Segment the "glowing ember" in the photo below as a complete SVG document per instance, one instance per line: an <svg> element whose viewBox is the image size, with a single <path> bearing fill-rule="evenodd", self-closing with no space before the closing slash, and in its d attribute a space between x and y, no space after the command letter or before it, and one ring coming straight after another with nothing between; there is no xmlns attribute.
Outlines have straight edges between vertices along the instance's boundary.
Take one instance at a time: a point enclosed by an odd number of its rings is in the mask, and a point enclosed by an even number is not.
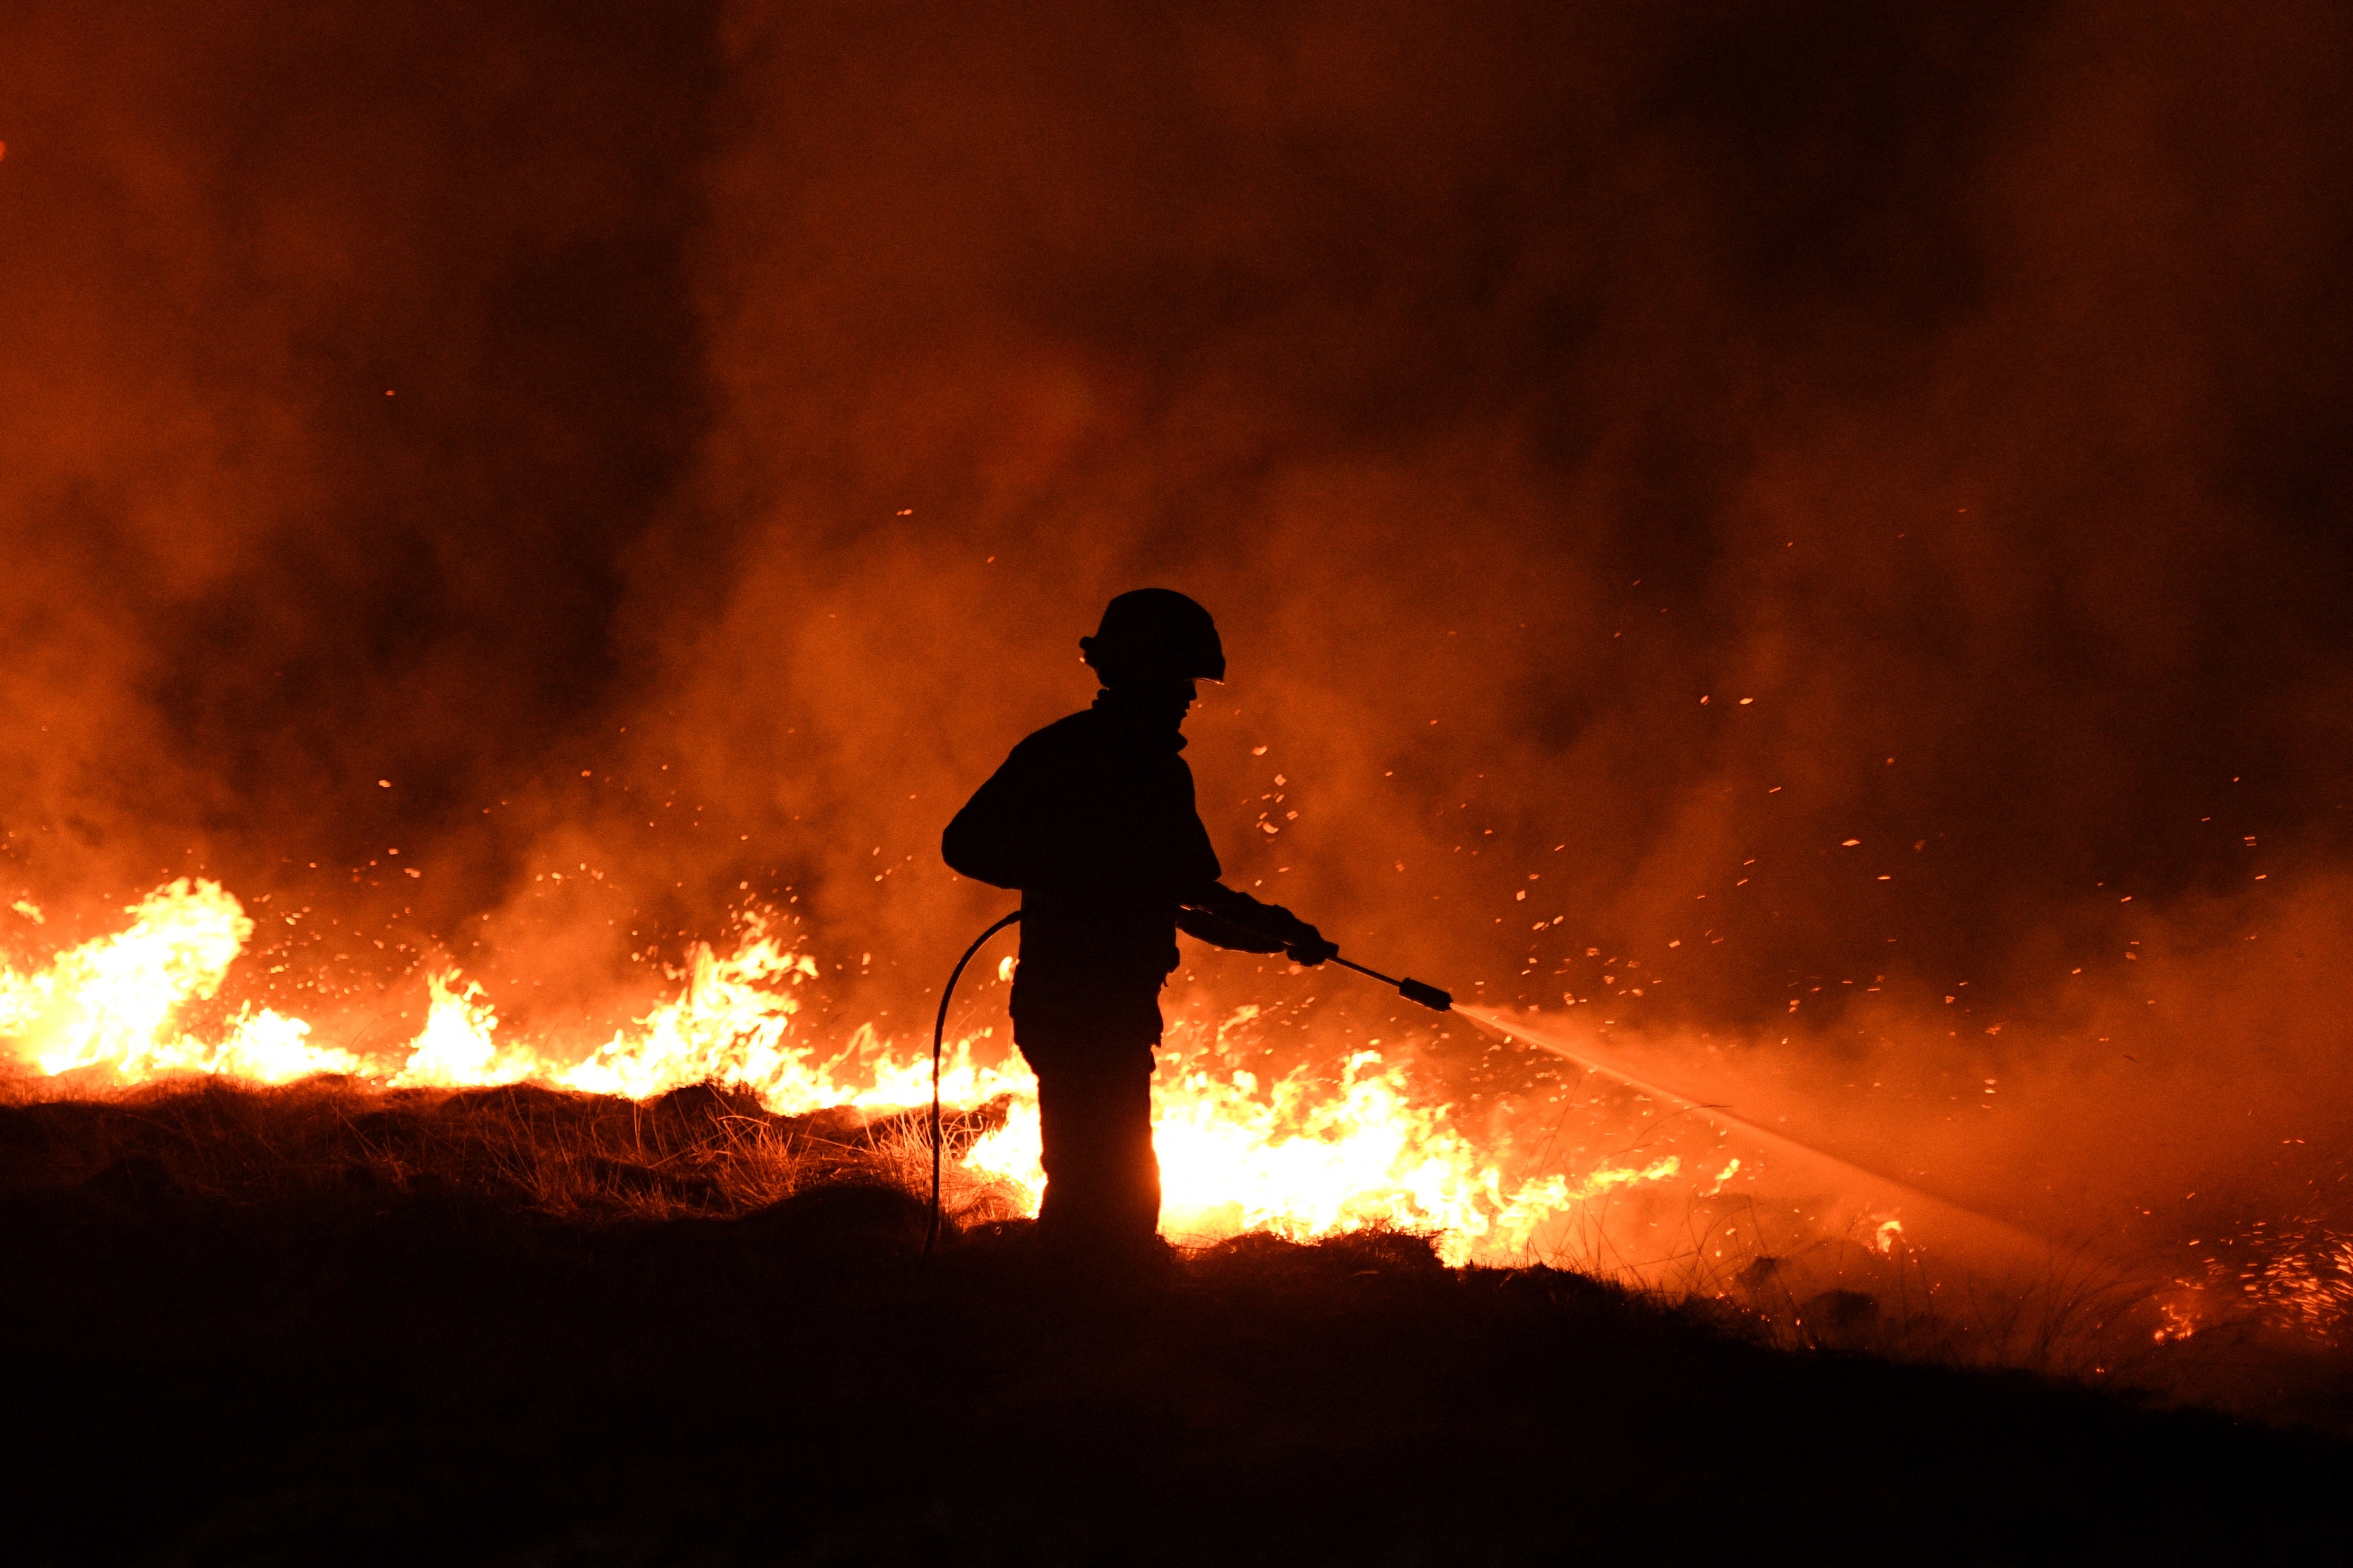
<svg viewBox="0 0 2353 1568"><path fill-rule="evenodd" d="M33 973L0 967L0 1036L45 1075L94 1068L124 1084L189 1071L280 1082L319 1072L376 1078L392 1086L467 1087L531 1081L641 1100L702 1080L742 1085L779 1115L844 1107L870 1113L907 1109L929 1099L928 1056L896 1052L866 1026L829 1056L795 1034L796 988L818 972L754 913L732 953L695 945L678 993L577 1062L554 1059L528 1041L501 1039L499 1016L480 987L452 970L429 975L427 1021L395 1067L309 1042L310 1024L266 1010L239 1012L215 1040L182 1029L181 1007L213 997L254 929L235 898L213 881L180 879L132 906L131 929L65 952ZM1677 1175L1678 1157L1515 1183L1454 1126L1447 1108L1418 1098L1401 1069L1369 1049L1348 1056L1334 1079L1301 1068L1270 1083L1220 1062L1227 1035L1258 1015L1243 1007L1212 1030L1174 1026L1155 1090L1169 1234L1203 1239L1261 1227L1299 1239L1378 1225L1441 1232L1448 1260L1519 1256L1541 1227L1592 1198ZM1027 1213L1042 1189L1034 1081L1015 1054L986 1063L970 1038L955 1042L943 1065L943 1098L955 1107L1002 1102L1006 1118L965 1152L965 1176L997 1186Z"/></svg>

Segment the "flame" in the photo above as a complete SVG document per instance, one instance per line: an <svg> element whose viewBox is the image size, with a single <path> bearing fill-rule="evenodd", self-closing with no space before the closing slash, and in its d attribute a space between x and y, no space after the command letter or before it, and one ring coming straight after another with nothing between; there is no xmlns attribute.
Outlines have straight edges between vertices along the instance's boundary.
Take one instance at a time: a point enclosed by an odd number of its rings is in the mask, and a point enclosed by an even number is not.
<svg viewBox="0 0 2353 1568"><path fill-rule="evenodd" d="M1664 1182L1681 1169L1673 1155L1641 1169L1602 1167L1577 1184L1558 1174L1513 1184L1452 1125L1446 1107L1418 1103L1401 1070L1367 1049L1346 1058L1336 1082L1324 1082L1302 1067L1265 1088L1246 1069L1218 1070L1207 1065L1214 1040L1186 1041L1180 1027L1155 1086L1155 1137L1163 1177L1164 1228L1177 1236L1210 1238L1261 1228L1295 1240L1378 1226L1440 1232L1439 1251L1449 1263L1519 1254L1538 1228L1571 1206L1630 1184ZM1017 1188L1033 1206L1042 1188L1033 1083L1003 1128L981 1140L965 1156L965 1166ZM1245 1006L1226 1020L1219 1032L1252 1018L1257 1009Z"/></svg>
<svg viewBox="0 0 2353 1568"><path fill-rule="evenodd" d="M733 952L695 945L676 994L577 1061L559 1061L526 1040L508 1039L482 987L451 968L428 974L427 1020L395 1066L311 1041L307 1021L247 1006L207 1037L183 1026L182 1010L215 996L254 929L237 900L216 882L182 878L130 907L131 928L66 951L30 973L0 964L0 1038L45 1075L97 1069L125 1084L176 1073L222 1074L275 1083L322 1072L375 1078L391 1086L470 1087L530 1080L639 1100L706 1079L744 1086L779 1115L842 1107L874 1114L924 1103L932 1091L928 1053L900 1052L865 1026L828 1055L794 1028L799 987L818 972L756 912L747 914ZM1521 1257L1546 1225L1623 1188L1670 1182L1682 1168L1678 1157L1514 1182L1454 1123L1450 1109L1417 1094L1403 1068L1370 1048L1348 1055L1334 1075L1300 1068L1269 1082L1230 1063L1229 1036L1258 1016L1245 1006L1213 1026L1174 1026L1155 1083L1155 1135L1164 1173L1166 1226L1173 1236L1198 1240L1261 1228L1300 1239L1375 1226L1436 1232L1448 1262ZM994 1185L1031 1212L1042 1189L1035 1082L1017 1055L985 1061L971 1038L955 1041L942 1060L943 1100L963 1108L1002 1101L1006 1117L964 1153L964 1177Z"/></svg>
<svg viewBox="0 0 2353 1568"><path fill-rule="evenodd" d="M428 1018L404 1065L390 1081L396 1086L476 1086L515 1082L532 1077L539 1063L528 1053L501 1050L492 1037L499 1020L479 984L465 981L452 969L428 975Z"/></svg>
<svg viewBox="0 0 2353 1568"><path fill-rule="evenodd" d="M176 1071L226 1074L275 1083L319 1073L361 1071L360 1060L341 1049L309 1044L310 1024L269 1011L240 1010L218 1038L209 1042L174 1027L174 1016L185 1004L212 999L254 927L234 897L216 882L184 878L154 891L125 911L133 917L130 930L70 949L31 976L0 965L0 1032L47 1076L100 1067L132 1081Z"/></svg>

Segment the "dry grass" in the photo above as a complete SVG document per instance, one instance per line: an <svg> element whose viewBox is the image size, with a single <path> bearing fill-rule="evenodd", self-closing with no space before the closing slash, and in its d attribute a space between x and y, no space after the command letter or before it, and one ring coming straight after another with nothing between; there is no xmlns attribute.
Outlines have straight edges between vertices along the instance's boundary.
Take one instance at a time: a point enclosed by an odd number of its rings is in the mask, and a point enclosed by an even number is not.
<svg viewBox="0 0 2353 1568"><path fill-rule="evenodd" d="M65 1098L72 1086L23 1078L0 1080L0 1199L77 1191L142 1201L189 1199L257 1207L370 1208L396 1196L453 1195L575 1226L730 1219L759 1213L818 1187L850 1186L925 1194L930 1173L923 1116L913 1112L869 1121L850 1111L778 1117L738 1088L696 1085L644 1103L526 1085L459 1090L396 1089L328 1077L275 1088L195 1079L96 1098ZM2158 1336L2159 1286L2084 1252L2053 1253L2031 1277L1971 1277L1902 1247L1882 1253L1859 1236L1815 1242L1789 1255L1718 1260L1694 1247L1678 1277L1628 1273L1599 1255L1551 1261L1721 1334L1788 1352L1842 1353L1944 1369L1998 1369L2342 1426L2337 1409L2282 1404L2276 1391L2292 1363L2309 1384L2310 1349L2266 1341L2252 1321L2213 1322L2189 1341ZM1015 1194L961 1175L951 1160L945 1201L952 1227L985 1227L1018 1213ZM948 1118L952 1152L1002 1123L1001 1104ZM1398 1233L1394 1244L1428 1254L1430 1237ZM1249 1237L1212 1251L1259 1246Z"/></svg>
<svg viewBox="0 0 2353 1568"><path fill-rule="evenodd" d="M63 1100L19 1079L0 1094L0 1195L85 1184L142 1186L240 1203L269 1204L380 1193L467 1193L571 1221L723 1218L763 1209L816 1184L879 1183L916 1190L929 1181L921 1120L909 1114L870 1122L849 1111L789 1118L766 1112L747 1091L710 1084L687 1087L645 1103L525 1085L458 1090L393 1089L323 1077L276 1088L205 1079L144 1088L98 1099ZM986 1219L1010 1212L1006 1194L964 1181L948 1191L952 1213ZM977 1137L1002 1120L1001 1105L950 1118L951 1148Z"/></svg>

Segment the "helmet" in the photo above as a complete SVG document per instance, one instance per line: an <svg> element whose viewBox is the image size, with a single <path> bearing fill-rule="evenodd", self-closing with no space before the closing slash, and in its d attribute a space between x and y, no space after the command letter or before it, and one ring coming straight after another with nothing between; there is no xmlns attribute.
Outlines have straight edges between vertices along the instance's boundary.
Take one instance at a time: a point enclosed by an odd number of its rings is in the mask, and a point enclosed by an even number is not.
<svg viewBox="0 0 2353 1568"><path fill-rule="evenodd" d="M1079 638L1084 659L1109 683L1223 680L1226 658L1211 616L1199 604L1181 593L1163 588L1145 588L1123 594L1110 601L1095 635Z"/></svg>

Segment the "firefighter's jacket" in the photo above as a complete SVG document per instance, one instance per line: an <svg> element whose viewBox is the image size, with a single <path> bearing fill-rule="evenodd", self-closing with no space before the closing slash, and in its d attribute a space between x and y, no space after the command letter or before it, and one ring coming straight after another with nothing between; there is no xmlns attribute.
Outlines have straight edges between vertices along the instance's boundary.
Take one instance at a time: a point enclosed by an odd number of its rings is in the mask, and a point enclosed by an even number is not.
<svg viewBox="0 0 2353 1568"><path fill-rule="evenodd" d="M1192 774L1179 753L1186 742L1173 724L1137 716L1107 691L1088 710L1071 715L1026 738L950 823L942 840L946 863L965 876L1022 893L1021 951L1012 1005L1017 1026L1052 1015L1115 1013L1120 1032L1158 1031L1157 992L1178 961L1174 934L1178 927L1219 944L1261 952L1276 951L1302 926L1288 911L1218 885L1219 864L1198 814Z"/></svg>

